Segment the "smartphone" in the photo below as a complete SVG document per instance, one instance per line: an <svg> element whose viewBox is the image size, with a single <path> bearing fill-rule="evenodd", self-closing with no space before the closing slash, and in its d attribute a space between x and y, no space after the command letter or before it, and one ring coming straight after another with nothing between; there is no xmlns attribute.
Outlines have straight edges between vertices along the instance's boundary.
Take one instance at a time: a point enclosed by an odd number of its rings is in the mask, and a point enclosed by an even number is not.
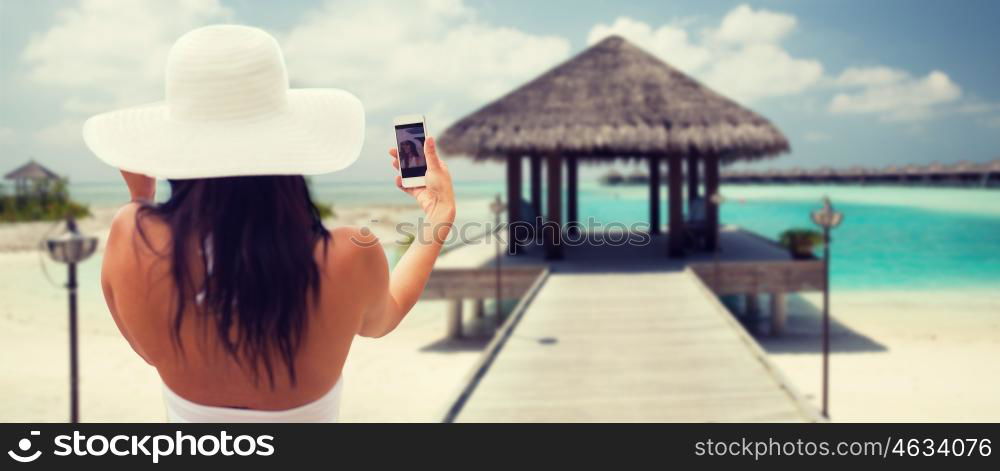
<svg viewBox="0 0 1000 471"><path fill-rule="evenodd" d="M427 168L424 151L424 142L426 138L424 115L405 115L394 117L394 123L399 163L399 169L403 187L412 188L425 186L425 173Z"/></svg>

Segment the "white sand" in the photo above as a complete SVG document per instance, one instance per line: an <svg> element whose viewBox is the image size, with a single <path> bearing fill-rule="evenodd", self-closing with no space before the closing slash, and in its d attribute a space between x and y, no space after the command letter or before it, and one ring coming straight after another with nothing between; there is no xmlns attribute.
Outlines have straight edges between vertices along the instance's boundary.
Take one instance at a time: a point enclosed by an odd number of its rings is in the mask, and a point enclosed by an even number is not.
<svg viewBox="0 0 1000 471"><path fill-rule="evenodd" d="M830 380L830 411L832 421L1000 421L1000 320L1000 293L983 290L963 291L877 292L835 292L830 301L835 323L831 339ZM820 295L810 295L792 301L789 332L779 340L760 337L762 344L788 379L819 408L821 398L821 367L819 317Z"/></svg>
<svg viewBox="0 0 1000 471"><path fill-rule="evenodd" d="M0 224L0 422L66 421L68 417L68 336L67 295L61 284L65 282L65 267L51 262L35 249L43 237L63 230L52 223ZM444 341L446 305L442 302L420 302L395 332L381 339L357 339L345 368L345 388L341 413L344 421L438 421L487 342L482 338L454 342ZM160 384L156 371L139 358L121 337L106 308L99 285L100 253L79 266L81 419L87 421L164 421ZM337 209L337 217L324 222L330 227L341 225L367 225L388 245L400 238L395 230L396 221L416 219L418 209L408 206L377 206L364 208ZM80 221L83 232L99 236L103 245L115 208L94 210L94 217ZM46 270L54 282L46 280Z"/></svg>
<svg viewBox="0 0 1000 471"><path fill-rule="evenodd" d="M485 346L485 339L444 342L446 305L442 302L420 302L395 332L381 339L357 339L345 368L345 387L341 413L344 421L437 421ZM39 269L38 254L34 252L0 253L0 422L22 421L33 422L66 421L68 416L68 326L65 290L47 283ZM99 286L99 260L95 258L80 266L80 329L81 420L99 422L163 421L164 417L159 379L155 371L134 353L118 332L104 305ZM63 267L52 265L53 277L63 282L65 276Z"/></svg>
<svg viewBox="0 0 1000 471"><path fill-rule="evenodd" d="M55 236L66 229L62 221L41 221L36 222L0 223L0 252L24 251L29 250L38 250L42 248L41 244L46 237ZM102 241L106 238L108 229L118 208L91 208L92 216L78 220L78 226L82 232L100 237Z"/></svg>

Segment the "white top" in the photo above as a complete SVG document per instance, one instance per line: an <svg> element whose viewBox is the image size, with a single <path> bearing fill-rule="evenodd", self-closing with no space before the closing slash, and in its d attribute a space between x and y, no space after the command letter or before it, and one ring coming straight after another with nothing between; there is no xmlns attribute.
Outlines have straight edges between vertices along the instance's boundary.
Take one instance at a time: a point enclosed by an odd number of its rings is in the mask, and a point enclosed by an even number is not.
<svg viewBox="0 0 1000 471"><path fill-rule="evenodd" d="M341 392L343 379L341 378L325 395L310 403L290 409L274 411L208 406L195 403L181 397L164 384L163 388L168 423L253 423L266 422L289 423L332 423L338 421Z"/></svg>

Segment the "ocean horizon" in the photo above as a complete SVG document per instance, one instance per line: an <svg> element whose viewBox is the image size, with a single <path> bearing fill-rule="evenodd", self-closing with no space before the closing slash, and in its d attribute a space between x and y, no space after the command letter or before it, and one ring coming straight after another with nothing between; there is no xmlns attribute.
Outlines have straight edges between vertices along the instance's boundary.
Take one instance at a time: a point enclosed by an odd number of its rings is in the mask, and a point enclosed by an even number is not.
<svg viewBox="0 0 1000 471"><path fill-rule="evenodd" d="M815 228L808 214L820 206L820 197L829 196L838 210L844 213L844 223L832 233L831 285L839 289L866 290L948 289L979 289L1000 285L1000 191L995 189L848 185L722 185L722 192L727 198L720 215L722 223L736 225L776 241L782 230L793 228ZM648 222L648 188L644 186L610 186L585 181L580 184L579 215L584 220L590 218L602 224L617 223L627 225ZM387 182L323 182L312 183L314 199L342 208L376 205L409 205L412 201ZM505 196L503 181L455 182L455 190L460 209L459 222L486 222L494 219L487 206L497 194ZM86 182L70 184L72 198L95 207L116 206L127 199L127 190L121 182ZM167 184L163 181L157 195L161 199L170 193ZM666 221L666 204L660 220Z"/></svg>

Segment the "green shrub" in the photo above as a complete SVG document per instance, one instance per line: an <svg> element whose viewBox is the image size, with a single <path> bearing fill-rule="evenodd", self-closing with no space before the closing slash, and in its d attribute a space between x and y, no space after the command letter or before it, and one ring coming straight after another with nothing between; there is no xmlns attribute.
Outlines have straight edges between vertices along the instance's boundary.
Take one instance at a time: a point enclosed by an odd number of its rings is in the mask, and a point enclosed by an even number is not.
<svg viewBox="0 0 1000 471"><path fill-rule="evenodd" d="M51 195L43 197L36 195L30 195L19 197L7 195L8 196L0 196L0 222L47 221L62 219L69 215L79 218L91 216L88 206L73 201L66 197Z"/></svg>
<svg viewBox="0 0 1000 471"><path fill-rule="evenodd" d="M322 220L331 217L336 217L336 214L333 208L333 205L319 202L314 202L314 205L317 209Z"/></svg>
<svg viewBox="0 0 1000 471"><path fill-rule="evenodd" d="M823 243L823 233L817 230L806 228L793 228L782 232L779 237L779 242L781 245L789 248L797 242L807 242L813 245L819 245Z"/></svg>
<svg viewBox="0 0 1000 471"><path fill-rule="evenodd" d="M779 237L779 244L788 249L793 256L800 257L811 256L812 247L822 244L824 241L823 234L817 230L806 228L793 228L782 232Z"/></svg>

